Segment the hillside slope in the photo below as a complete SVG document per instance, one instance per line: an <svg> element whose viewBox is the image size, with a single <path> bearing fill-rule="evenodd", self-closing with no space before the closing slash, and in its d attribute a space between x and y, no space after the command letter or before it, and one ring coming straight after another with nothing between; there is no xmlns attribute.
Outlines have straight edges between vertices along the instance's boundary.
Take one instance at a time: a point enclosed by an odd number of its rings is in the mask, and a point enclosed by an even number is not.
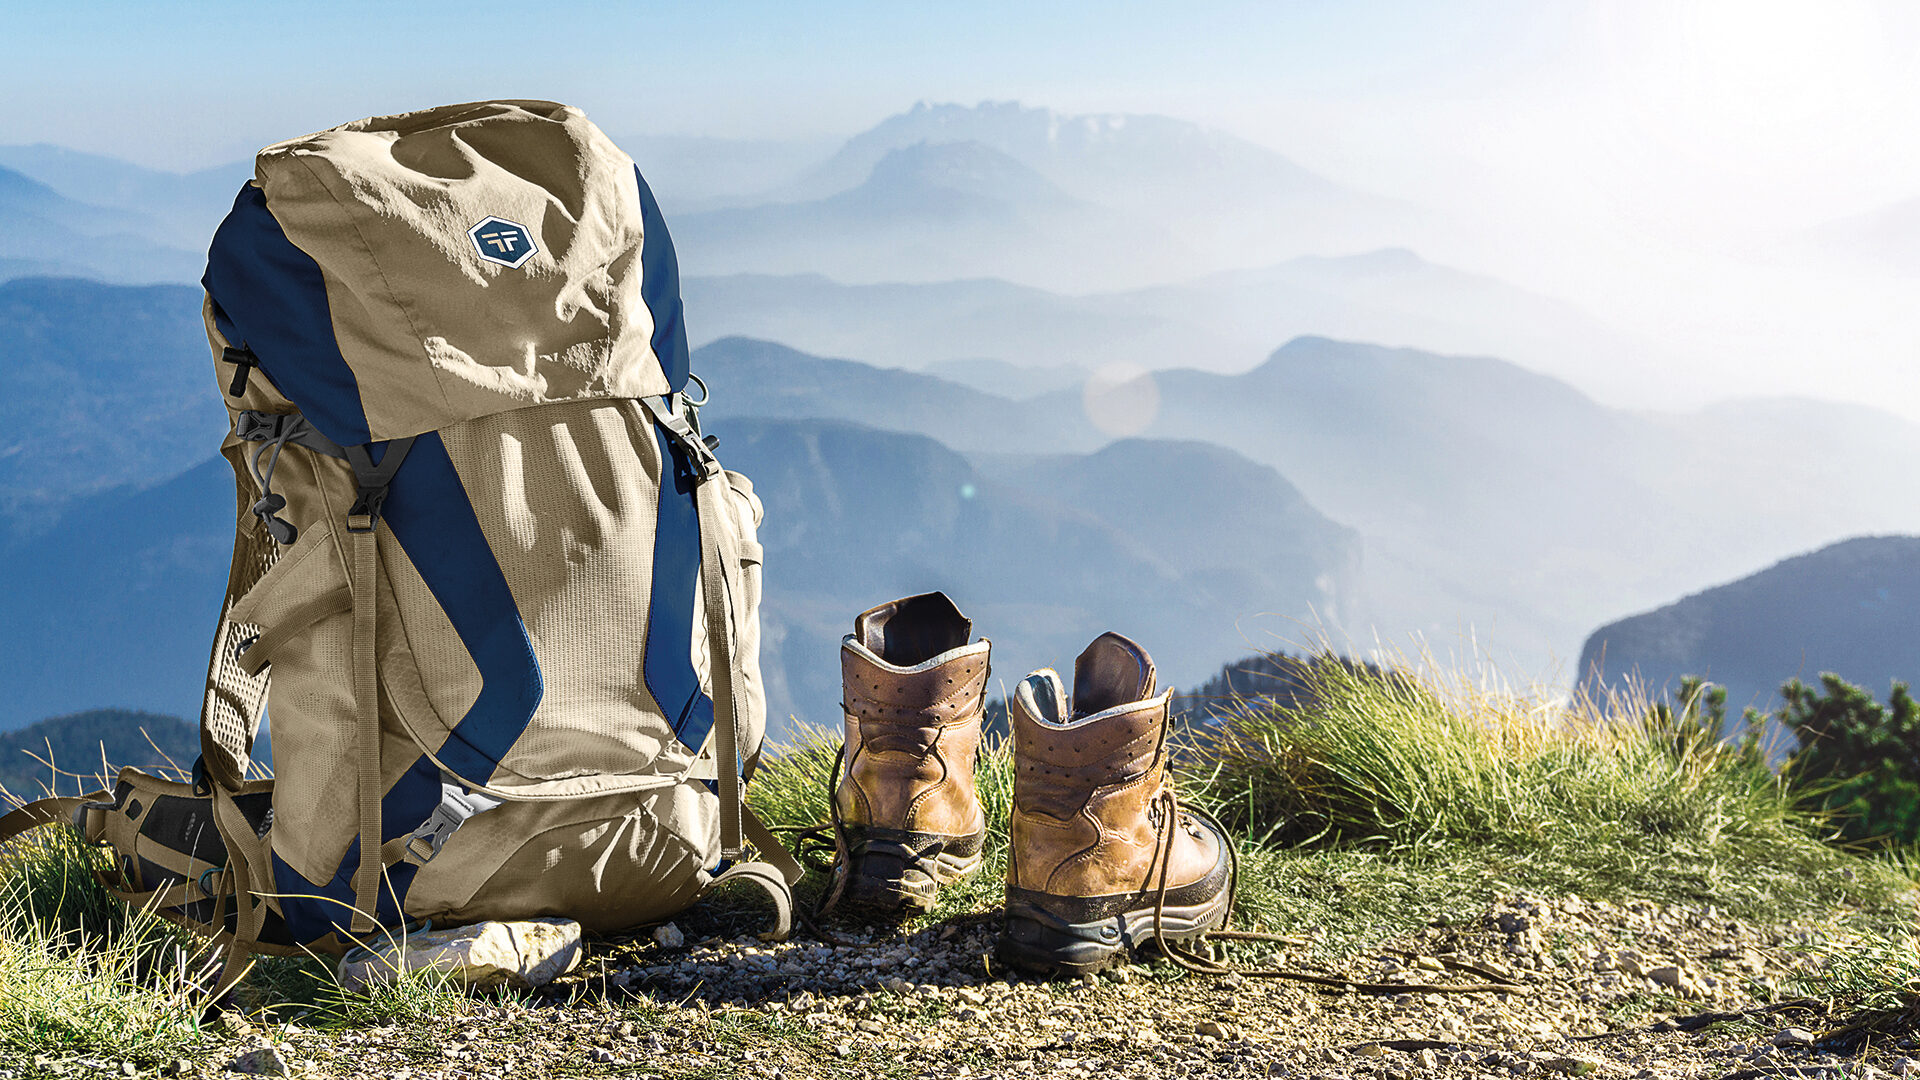
<svg viewBox="0 0 1920 1080"><path fill-rule="evenodd" d="M1884 697L1891 680L1920 684L1920 535L1852 538L1781 562L1746 577L1686 597L1658 609L1612 622L1592 632L1582 651L1579 670L1587 688L1602 691L1636 681L1655 692L1676 687L1682 675L1699 675L1727 688L1731 713L1749 704L1768 709L1780 685L1791 677L1814 683L1822 672L1833 672Z"/></svg>
<svg viewBox="0 0 1920 1080"><path fill-rule="evenodd" d="M75 279L30 278L0 283L0 537L45 524L70 499L119 485L153 484L214 453L227 427L200 314L201 292L184 286L127 287Z"/></svg>
<svg viewBox="0 0 1920 1080"><path fill-rule="evenodd" d="M95 790L104 769L114 770L131 765L151 772L165 769L190 770L200 750L198 726L173 716L125 710L103 709L49 718L15 731L0 731L0 789L19 798L34 798L46 793L71 794ZM110 783L113 772L104 774Z"/></svg>

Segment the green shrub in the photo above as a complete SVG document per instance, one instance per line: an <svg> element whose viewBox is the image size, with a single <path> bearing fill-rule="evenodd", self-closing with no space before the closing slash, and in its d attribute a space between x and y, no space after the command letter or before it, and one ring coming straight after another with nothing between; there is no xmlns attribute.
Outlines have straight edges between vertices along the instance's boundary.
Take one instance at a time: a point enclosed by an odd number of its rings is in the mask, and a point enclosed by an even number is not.
<svg viewBox="0 0 1920 1080"><path fill-rule="evenodd" d="M1887 705L1882 706L1869 691L1850 684L1830 672L1820 676L1821 690L1794 679L1781 688L1785 704L1776 716L1800 742L1800 749L1789 759L1788 774L1803 800L1829 814L1842 835L1852 841L1894 846L1920 844L1920 710L1904 683L1893 682Z"/></svg>

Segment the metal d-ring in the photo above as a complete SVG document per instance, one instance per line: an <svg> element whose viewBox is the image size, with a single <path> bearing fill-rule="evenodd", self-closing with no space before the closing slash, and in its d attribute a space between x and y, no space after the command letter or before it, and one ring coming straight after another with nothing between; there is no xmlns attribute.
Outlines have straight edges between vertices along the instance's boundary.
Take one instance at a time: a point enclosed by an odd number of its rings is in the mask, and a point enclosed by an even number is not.
<svg viewBox="0 0 1920 1080"><path fill-rule="evenodd" d="M702 391L703 395L699 401L686 400L686 404L696 408L705 406L710 399L710 390L707 384L696 374L689 372L688 379L693 383L698 385ZM684 400L685 394L683 389L682 394Z"/></svg>

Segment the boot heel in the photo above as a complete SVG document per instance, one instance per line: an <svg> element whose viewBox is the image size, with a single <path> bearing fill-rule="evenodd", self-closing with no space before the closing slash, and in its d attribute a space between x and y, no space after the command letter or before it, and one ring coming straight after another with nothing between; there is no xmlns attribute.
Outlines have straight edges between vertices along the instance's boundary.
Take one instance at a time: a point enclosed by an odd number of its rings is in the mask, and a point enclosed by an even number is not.
<svg viewBox="0 0 1920 1080"><path fill-rule="evenodd" d="M936 904L938 889L975 873L983 863L977 838L947 838L898 830L857 826L844 826L848 847L846 884L839 903L869 915L909 915L927 912Z"/></svg>
<svg viewBox="0 0 1920 1080"><path fill-rule="evenodd" d="M1128 962L1132 956L1118 916L1072 924L1034 905L1013 903L1008 908L1005 925L996 946L995 955L1004 964L1041 975L1071 977L1094 974Z"/></svg>

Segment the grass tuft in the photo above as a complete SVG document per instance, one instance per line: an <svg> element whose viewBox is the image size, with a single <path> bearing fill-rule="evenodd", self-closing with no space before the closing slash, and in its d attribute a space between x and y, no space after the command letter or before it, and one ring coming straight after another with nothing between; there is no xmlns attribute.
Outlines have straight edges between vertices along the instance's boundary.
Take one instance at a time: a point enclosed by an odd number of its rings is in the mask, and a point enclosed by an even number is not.
<svg viewBox="0 0 1920 1080"><path fill-rule="evenodd" d="M1377 864L1604 899L1636 897L1669 902L1713 903L1739 916L1778 916L1837 905L1881 905L1912 885L1890 862L1868 863L1820 841L1818 825L1753 747L1724 743L1694 714L1663 712L1628 701L1564 703L1501 689L1440 684L1404 666L1377 672L1322 661L1307 668L1310 704L1290 709L1239 701L1213 727L1190 732L1180 758L1188 790L1261 849L1372 856Z"/></svg>
<svg viewBox="0 0 1920 1080"><path fill-rule="evenodd" d="M0 1057L107 1058L151 1066L181 1055L200 1040L205 978L209 974L201 945L191 934L145 911L128 908L96 883L91 872L105 863L104 855L66 829L41 829L0 850Z"/></svg>

